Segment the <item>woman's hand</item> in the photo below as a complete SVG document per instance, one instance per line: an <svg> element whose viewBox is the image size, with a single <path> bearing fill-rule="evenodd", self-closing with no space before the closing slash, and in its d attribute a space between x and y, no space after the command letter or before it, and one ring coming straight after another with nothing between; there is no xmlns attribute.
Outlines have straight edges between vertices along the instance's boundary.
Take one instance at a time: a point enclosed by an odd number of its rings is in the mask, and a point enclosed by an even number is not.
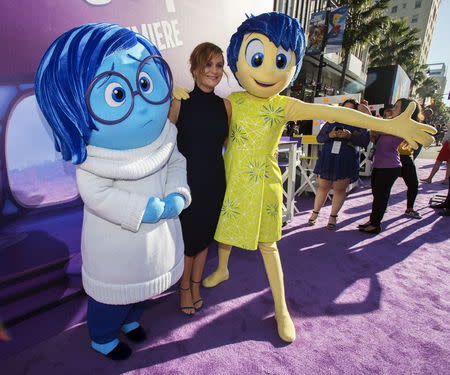
<svg viewBox="0 0 450 375"><path fill-rule="evenodd" d="M331 138L337 138L338 136L338 132L341 130L337 130L336 127L334 128L328 133L328 137Z"/></svg>
<svg viewBox="0 0 450 375"><path fill-rule="evenodd" d="M335 127L335 128L332 129L328 136L331 138L345 138L347 139L351 137L351 133L349 130Z"/></svg>
<svg viewBox="0 0 450 375"><path fill-rule="evenodd" d="M399 146L399 150L401 150L403 152L411 153L412 151L412 149L406 141L403 141Z"/></svg>
<svg viewBox="0 0 450 375"><path fill-rule="evenodd" d="M351 138L352 133L348 130L346 129L342 129L344 130L339 130L338 133L338 138L343 138L347 139Z"/></svg>

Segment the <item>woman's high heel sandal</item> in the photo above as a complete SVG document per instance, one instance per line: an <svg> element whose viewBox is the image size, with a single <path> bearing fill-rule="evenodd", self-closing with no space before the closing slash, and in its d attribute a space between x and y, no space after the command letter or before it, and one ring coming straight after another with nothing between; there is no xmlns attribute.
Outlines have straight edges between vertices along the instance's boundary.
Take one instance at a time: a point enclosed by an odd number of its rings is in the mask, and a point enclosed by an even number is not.
<svg viewBox="0 0 450 375"><path fill-rule="evenodd" d="M201 310L204 305L204 302L202 298L201 298L194 302L193 301L193 305L196 312L197 311ZM195 281L191 280L191 283L196 284L201 284L201 281ZM197 305L201 303L201 304L198 308Z"/></svg>
<svg viewBox="0 0 450 375"><path fill-rule="evenodd" d="M186 306L186 307L181 306L180 308L181 312L189 317L192 317L194 314L196 309L195 309L194 305L190 306ZM180 284L179 291L180 289L180 293L189 291L190 294L190 287L186 288L182 288Z"/></svg>
<svg viewBox="0 0 450 375"><path fill-rule="evenodd" d="M334 230L336 228L336 224L338 215L330 215L329 221L326 227L326 228L330 230Z"/></svg>
<svg viewBox="0 0 450 375"><path fill-rule="evenodd" d="M313 209L311 216L308 221L308 224L311 226L315 225L319 215L319 211L314 211Z"/></svg>

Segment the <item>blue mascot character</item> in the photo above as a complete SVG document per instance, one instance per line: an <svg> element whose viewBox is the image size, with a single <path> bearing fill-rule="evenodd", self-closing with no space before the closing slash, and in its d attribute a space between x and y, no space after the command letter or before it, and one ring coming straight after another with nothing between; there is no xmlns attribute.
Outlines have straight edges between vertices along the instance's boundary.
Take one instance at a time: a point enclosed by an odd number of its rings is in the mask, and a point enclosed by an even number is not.
<svg viewBox="0 0 450 375"><path fill-rule="evenodd" d="M56 149L62 153L63 158L77 165L76 175L79 192L84 203L84 216L82 232L82 276L84 289L88 295L88 325L93 349L113 359L126 359L132 350L118 338L121 330L130 341L143 341L147 334L138 322L144 308L144 301L166 290L180 278L183 270L183 241L178 215L190 202L190 193L186 178L186 161L176 147L176 127L167 120L172 88L172 77L169 67L153 44L140 35L117 25L99 23L79 26L63 34L54 41L41 60L36 76L36 95L38 103L53 132Z"/></svg>

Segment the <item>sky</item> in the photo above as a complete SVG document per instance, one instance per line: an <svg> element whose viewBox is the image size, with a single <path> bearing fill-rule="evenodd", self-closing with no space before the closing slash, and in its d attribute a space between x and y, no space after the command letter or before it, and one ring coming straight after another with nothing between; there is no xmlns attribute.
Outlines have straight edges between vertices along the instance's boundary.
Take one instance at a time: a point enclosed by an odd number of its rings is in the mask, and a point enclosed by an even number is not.
<svg viewBox="0 0 450 375"><path fill-rule="evenodd" d="M450 21L450 0L442 0L441 3L438 14L437 21L433 35L429 53L427 62L428 64L437 63L445 63L447 71L446 73L447 81L445 92L447 94L443 97L445 105L450 106L450 100L447 100L447 96L450 90L450 53L449 32L448 25Z"/></svg>

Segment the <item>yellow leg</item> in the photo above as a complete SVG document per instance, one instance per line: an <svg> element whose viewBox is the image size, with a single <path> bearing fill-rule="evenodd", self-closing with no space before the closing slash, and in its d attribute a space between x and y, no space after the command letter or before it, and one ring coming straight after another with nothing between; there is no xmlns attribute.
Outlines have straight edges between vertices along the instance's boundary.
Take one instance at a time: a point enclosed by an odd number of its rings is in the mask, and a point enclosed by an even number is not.
<svg viewBox="0 0 450 375"><path fill-rule="evenodd" d="M265 243L261 242L258 244L262 255L266 272L268 278L274 301L275 307L275 317L277 324L278 333L281 339L287 342L294 342L296 337L295 327L288 311L285 299L283 272L276 242L270 243Z"/></svg>
<svg viewBox="0 0 450 375"><path fill-rule="evenodd" d="M228 280L229 276L228 266L228 262L232 247L231 245L227 245L225 244L219 243L218 254L219 261L218 262L218 266L216 270L210 275L203 280L203 286L209 288L214 287L224 281Z"/></svg>

